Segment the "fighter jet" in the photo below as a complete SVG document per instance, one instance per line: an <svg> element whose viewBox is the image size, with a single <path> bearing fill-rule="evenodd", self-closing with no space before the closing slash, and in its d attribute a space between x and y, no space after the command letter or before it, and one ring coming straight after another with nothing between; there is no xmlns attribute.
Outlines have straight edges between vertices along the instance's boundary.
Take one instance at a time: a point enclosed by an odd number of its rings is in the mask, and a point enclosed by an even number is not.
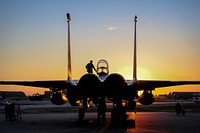
<svg viewBox="0 0 200 133"><path fill-rule="evenodd" d="M79 80L72 80L71 63L70 26L71 17L69 13L67 13L68 33L68 61L67 78L66 80L36 81L0 81L0 84L9 85L17 85L37 87L49 88L52 93L50 99L53 104L60 105L64 104L68 101L72 106L80 106L79 115L79 119L82 120L84 119L84 114L92 101L99 109L103 104L101 102L105 103L105 98L113 102L113 109L118 110L119 112L123 109L126 111L134 111L136 106L136 101L138 101L144 105L149 105L153 103L155 99L153 93L151 92L157 88L172 86L194 84L200 84L200 81L170 81L148 80L137 80L137 76L136 45L136 30L137 16L135 16L134 21L135 30L134 31L134 52L133 75L133 79L128 81L121 74L117 73L109 73L109 68L107 60L101 59L97 64L97 74L89 73L84 74ZM143 93L139 96L137 91L140 91L143 90ZM64 94L63 91L67 91L67 95ZM107 107L103 107L104 113L106 108ZM111 114L112 117L114 110ZM122 105L122 102L126 103Z"/></svg>

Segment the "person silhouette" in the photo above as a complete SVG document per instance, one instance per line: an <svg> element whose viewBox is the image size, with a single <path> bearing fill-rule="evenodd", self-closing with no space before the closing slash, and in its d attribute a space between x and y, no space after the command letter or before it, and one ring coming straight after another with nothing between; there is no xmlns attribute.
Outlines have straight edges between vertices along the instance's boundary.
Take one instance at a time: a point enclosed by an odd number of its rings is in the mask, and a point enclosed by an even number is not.
<svg viewBox="0 0 200 133"><path fill-rule="evenodd" d="M106 113L107 109L105 101L105 97L101 97L98 99L97 108L97 121L99 125L102 117L103 123L104 124L105 124L106 118Z"/></svg>
<svg viewBox="0 0 200 133"><path fill-rule="evenodd" d="M93 61L91 59L90 61L86 66L87 72L89 73L93 73L93 68L96 72L97 71L94 66L93 63Z"/></svg>

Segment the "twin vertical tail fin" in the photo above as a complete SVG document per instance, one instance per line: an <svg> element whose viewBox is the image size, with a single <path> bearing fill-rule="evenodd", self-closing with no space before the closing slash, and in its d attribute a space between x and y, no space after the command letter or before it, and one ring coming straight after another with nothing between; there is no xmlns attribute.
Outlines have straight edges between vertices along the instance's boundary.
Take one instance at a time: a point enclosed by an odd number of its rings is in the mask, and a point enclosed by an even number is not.
<svg viewBox="0 0 200 133"><path fill-rule="evenodd" d="M72 78L71 64L71 53L70 40L70 23L71 17L69 13L67 13L66 16L67 16L68 30L68 65L67 76L67 80L71 80Z"/></svg>
<svg viewBox="0 0 200 133"><path fill-rule="evenodd" d="M134 31L134 56L133 69L133 80L137 80L137 54L136 41L136 26L137 20L137 16L135 16L134 20L135 24L134 22L135 26Z"/></svg>
<svg viewBox="0 0 200 133"><path fill-rule="evenodd" d="M71 54L70 39L70 25L71 17L69 13L65 14L67 15L68 29L68 65L67 76L67 80L71 80L72 78L71 63ZM137 55L136 40L136 30L137 16L135 16L134 20L135 24L134 22L135 26L134 31L134 55L133 70L133 79L136 80L137 80Z"/></svg>

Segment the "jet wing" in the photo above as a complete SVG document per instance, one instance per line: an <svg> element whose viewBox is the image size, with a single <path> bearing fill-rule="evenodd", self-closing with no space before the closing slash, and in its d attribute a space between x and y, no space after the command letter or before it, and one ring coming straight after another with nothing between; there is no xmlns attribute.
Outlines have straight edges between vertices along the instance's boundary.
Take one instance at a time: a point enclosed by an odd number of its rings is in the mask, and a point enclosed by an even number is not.
<svg viewBox="0 0 200 133"><path fill-rule="evenodd" d="M172 86L185 85L191 85L200 84L200 81L164 81L148 80L139 80L137 81L129 84L129 87L136 88L138 90L154 90L155 88L166 87Z"/></svg>
<svg viewBox="0 0 200 133"><path fill-rule="evenodd" d="M35 87L50 88L55 88L64 89L69 86L72 85L71 82L67 82L66 80L54 80L50 81L0 81L0 85L17 85L28 86Z"/></svg>

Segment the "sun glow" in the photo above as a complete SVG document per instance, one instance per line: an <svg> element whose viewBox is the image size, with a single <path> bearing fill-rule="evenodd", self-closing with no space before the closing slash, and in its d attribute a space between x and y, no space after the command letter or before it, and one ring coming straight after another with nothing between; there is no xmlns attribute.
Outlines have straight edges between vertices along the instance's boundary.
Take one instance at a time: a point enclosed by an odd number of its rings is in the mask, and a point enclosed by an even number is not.
<svg viewBox="0 0 200 133"><path fill-rule="evenodd" d="M125 79L131 80L132 78L133 80L133 68L130 66L126 66L128 67L124 67L119 70L119 73L123 75ZM150 72L144 68L140 67L138 67L137 74L137 79L151 79L152 77Z"/></svg>
<svg viewBox="0 0 200 133"><path fill-rule="evenodd" d="M151 79L152 77L151 73L146 69L141 67L138 67L138 68L137 72L138 70L137 77L139 79Z"/></svg>
<svg viewBox="0 0 200 133"><path fill-rule="evenodd" d="M133 72L132 67L128 66L126 67L121 68L118 72L123 75L124 78L129 80L133 79L133 77L132 70Z"/></svg>

